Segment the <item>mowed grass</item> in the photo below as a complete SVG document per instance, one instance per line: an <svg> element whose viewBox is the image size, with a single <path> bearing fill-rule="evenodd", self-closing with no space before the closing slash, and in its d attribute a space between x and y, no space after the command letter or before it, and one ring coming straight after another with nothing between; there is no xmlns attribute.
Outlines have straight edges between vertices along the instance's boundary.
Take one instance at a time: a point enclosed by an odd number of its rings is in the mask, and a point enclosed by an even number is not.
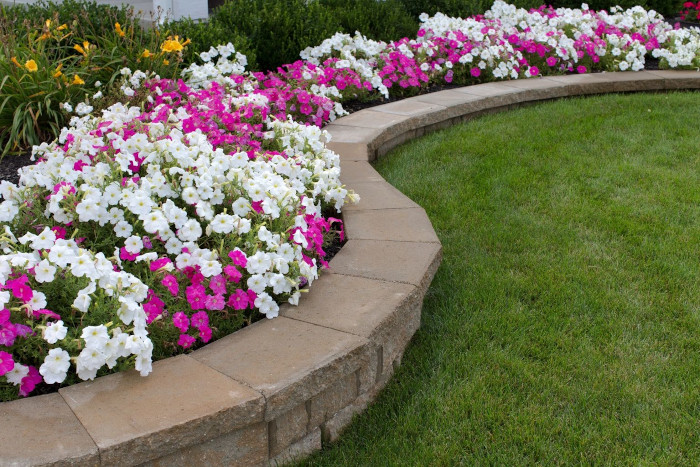
<svg viewBox="0 0 700 467"><path fill-rule="evenodd" d="M425 299L421 326L392 381L374 404L352 424L338 441L304 463L310 465L371 465L674 464L697 465L700 461L700 125L700 92L644 95L614 95L557 101L481 118L404 145L377 163L377 169L391 183L426 209L444 247L444 259Z"/></svg>

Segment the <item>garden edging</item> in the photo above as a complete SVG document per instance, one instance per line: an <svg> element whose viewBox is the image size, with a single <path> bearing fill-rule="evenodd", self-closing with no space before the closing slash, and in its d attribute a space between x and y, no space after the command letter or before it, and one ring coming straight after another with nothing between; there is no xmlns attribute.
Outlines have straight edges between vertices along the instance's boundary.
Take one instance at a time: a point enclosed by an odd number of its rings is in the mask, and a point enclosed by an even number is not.
<svg viewBox="0 0 700 467"><path fill-rule="evenodd" d="M144 379L134 371L112 375L62 389L58 393L0 404L0 465L83 465L116 464L186 465L277 464L321 448L323 442L333 441L356 413L363 411L390 379L419 323L423 299L441 260L441 245L424 210L386 182L369 163L402 142L480 115L536 101L587 94L684 89L700 89L700 71L645 71L561 76L485 84L427 94L356 112L325 127L333 137L328 146L340 154L343 182L362 196L361 204L345 207L344 217L348 242L331 262L331 271L322 275L296 307L282 306L279 319L263 320L192 353L154 363L152 374Z"/></svg>

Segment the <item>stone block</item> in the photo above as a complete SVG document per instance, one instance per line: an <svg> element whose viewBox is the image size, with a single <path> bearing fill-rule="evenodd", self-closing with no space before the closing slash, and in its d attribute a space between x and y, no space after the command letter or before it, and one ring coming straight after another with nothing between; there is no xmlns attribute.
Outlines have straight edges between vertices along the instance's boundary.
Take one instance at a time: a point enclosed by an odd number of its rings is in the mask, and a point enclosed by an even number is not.
<svg viewBox="0 0 700 467"><path fill-rule="evenodd" d="M427 100L422 100L411 98L377 106L372 108L373 111L405 116L414 117L426 115L446 110L445 107L438 103Z"/></svg>
<svg viewBox="0 0 700 467"><path fill-rule="evenodd" d="M627 72L615 72L605 73L605 78L611 81L613 87L608 91L617 92L626 92L647 91L664 89L664 78L649 72L641 71L636 72L630 71Z"/></svg>
<svg viewBox="0 0 700 467"><path fill-rule="evenodd" d="M324 129L326 131L331 135L331 140L326 146L334 150L332 144L341 143L361 143L366 144L371 142L382 133L382 129L374 128L365 128L343 125L337 122L341 121L336 119L336 121L327 125Z"/></svg>
<svg viewBox="0 0 700 467"><path fill-rule="evenodd" d="M273 457L294 443L306 436L309 422L309 415L306 402L302 402L301 404L281 415L269 422L269 451L270 457Z"/></svg>
<svg viewBox="0 0 700 467"><path fill-rule="evenodd" d="M65 388L59 391L99 448L102 464L135 464L162 457L173 452L217 438L240 427L263 421L264 401L259 393L186 356L182 355L154 363L152 373L147 377L142 377L135 371L123 372Z"/></svg>
<svg viewBox="0 0 700 467"><path fill-rule="evenodd" d="M237 430L233 432L194 446L175 451L170 454L142 465L145 467L174 467L207 466L240 466L263 465L268 459L268 440L267 425L264 421Z"/></svg>
<svg viewBox="0 0 700 467"><path fill-rule="evenodd" d="M500 84L517 89L517 102L538 101L552 99L567 96L568 92L562 83L544 78L530 78L517 80L505 81Z"/></svg>
<svg viewBox="0 0 700 467"><path fill-rule="evenodd" d="M369 151L368 148L367 143L330 141L332 142L326 143L326 147L339 155L341 162L341 166L344 161L371 161L375 158L374 153Z"/></svg>
<svg viewBox="0 0 700 467"><path fill-rule="evenodd" d="M290 318L368 338L372 336L376 329L397 314L397 310L410 306L419 300L417 286L406 283L392 282L334 273L324 274L313 284L312 293L303 294L298 307L284 305L281 310L281 315ZM335 272L335 262L330 270Z"/></svg>
<svg viewBox="0 0 700 467"><path fill-rule="evenodd" d="M365 411L370 402L370 400L366 397L360 396L353 403L345 407L339 411L328 420L322 424L321 428L322 432L322 440L324 445L326 444L335 442L339 437L341 433L352 421L355 416Z"/></svg>
<svg viewBox="0 0 700 467"><path fill-rule="evenodd" d="M353 373L345 376L323 391L312 398L309 404L309 427L313 428L321 425L324 421L328 420L336 413L356 399L358 395L358 386L357 373Z"/></svg>
<svg viewBox="0 0 700 467"><path fill-rule="evenodd" d="M340 125L354 127L376 129L388 129L408 120L408 116L404 114L399 114L376 111L377 107L369 109L365 109L341 118L335 121L333 125Z"/></svg>
<svg viewBox="0 0 700 467"><path fill-rule="evenodd" d="M263 394L267 402L265 420L271 421L322 391L344 376L355 372L369 361L369 342L361 337L283 317L272 320L263 320L254 324L192 353L193 358L238 381L242 382Z"/></svg>
<svg viewBox="0 0 700 467"><path fill-rule="evenodd" d="M376 240L439 243L439 240L423 208L408 208L406 209L395 209L360 211L349 211L344 214L346 233L349 240Z"/></svg>
<svg viewBox="0 0 700 467"><path fill-rule="evenodd" d="M692 89L700 89L700 71L690 70L655 70L647 72L664 79L664 88L669 90Z"/></svg>
<svg viewBox="0 0 700 467"><path fill-rule="evenodd" d="M60 466L77 465L99 465L100 459L97 446L61 396L57 394L50 394L30 398L0 403L0 465L53 465Z"/></svg>
<svg viewBox="0 0 700 467"><path fill-rule="evenodd" d="M344 247L330 262L330 269L336 274L348 275L393 282L399 282L413 285L418 288L417 292L420 296L424 295L441 261L441 245L434 243L404 242L364 240L349 240Z"/></svg>
<svg viewBox="0 0 700 467"><path fill-rule="evenodd" d="M302 459L312 453L321 450L322 446L322 437L320 428L316 428L301 440L292 445L277 455L268 462L268 465L272 467L279 467Z"/></svg>
<svg viewBox="0 0 700 467"><path fill-rule="evenodd" d="M356 182L383 182L385 181L369 162L361 161L341 161L341 171L340 178L341 182L347 185Z"/></svg>
<svg viewBox="0 0 700 467"><path fill-rule="evenodd" d="M344 212L362 210L420 208L417 204L390 184L385 181L379 182L357 182L351 183L347 186L361 196L360 203L354 205L350 204L344 207Z"/></svg>
<svg viewBox="0 0 700 467"><path fill-rule="evenodd" d="M611 91L611 81L606 77L608 73L595 73L593 74L581 74L558 76L551 76L547 78L550 81L561 83L569 96L574 96L590 94L606 93Z"/></svg>

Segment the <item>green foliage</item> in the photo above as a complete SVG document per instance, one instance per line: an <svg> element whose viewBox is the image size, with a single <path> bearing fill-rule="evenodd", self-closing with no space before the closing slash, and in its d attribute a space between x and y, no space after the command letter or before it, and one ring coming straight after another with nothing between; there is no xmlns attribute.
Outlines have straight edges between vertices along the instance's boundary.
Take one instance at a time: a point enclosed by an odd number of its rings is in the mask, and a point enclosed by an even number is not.
<svg viewBox="0 0 700 467"><path fill-rule="evenodd" d="M331 10L331 15L338 23L337 31L353 34L357 31L370 38L376 40L390 41L406 37L414 37L418 28L418 22L409 15L400 0L357 0L350 2L343 0L320 0L322 5Z"/></svg>

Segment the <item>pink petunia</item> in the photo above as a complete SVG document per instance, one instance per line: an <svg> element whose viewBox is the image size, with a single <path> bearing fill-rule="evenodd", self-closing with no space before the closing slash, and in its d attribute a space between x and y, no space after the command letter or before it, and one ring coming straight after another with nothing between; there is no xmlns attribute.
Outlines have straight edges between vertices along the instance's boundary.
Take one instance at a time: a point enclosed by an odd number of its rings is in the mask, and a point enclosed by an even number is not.
<svg viewBox="0 0 700 467"><path fill-rule="evenodd" d="M222 310L225 306L225 300L223 294L217 294L215 295L207 295L205 301L205 308L209 310Z"/></svg>
<svg viewBox="0 0 700 467"><path fill-rule="evenodd" d="M161 284L174 296L177 296L179 292L179 285L177 279L174 275L168 274L161 280Z"/></svg>
<svg viewBox="0 0 700 467"><path fill-rule="evenodd" d="M27 397L35 388L37 384L41 383L43 379L41 375L37 369L33 366L28 366L28 373L22 380L20 384L19 394L23 397Z"/></svg>
<svg viewBox="0 0 700 467"><path fill-rule="evenodd" d="M246 267L247 263L247 259L245 253L238 249L234 249L236 250L231 250L228 254L228 255L236 266Z"/></svg>
<svg viewBox="0 0 700 467"><path fill-rule="evenodd" d="M226 279L221 275L216 275L210 279L209 288L216 294L222 294L226 292Z"/></svg>
<svg viewBox="0 0 700 467"><path fill-rule="evenodd" d="M183 333L187 332L189 328L190 323L189 319L185 313L181 312L177 312L172 316L173 325L177 328Z"/></svg>
<svg viewBox="0 0 700 467"><path fill-rule="evenodd" d="M206 312L202 311L196 313L192 315L191 320L191 325L195 328L200 329L209 325L209 317Z"/></svg>
<svg viewBox="0 0 700 467"><path fill-rule="evenodd" d="M223 268L223 270L227 277L227 279L235 283L239 282L242 276L242 274L235 266L231 265L228 265Z"/></svg>
<svg viewBox="0 0 700 467"><path fill-rule="evenodd" d="M4 375L13 369L15 364L11 354L0 350L0 376Z"/></svg>
<svg viewBox="0 0 700 467"><path fill-rule="evenodd" d="M15 329L13 325L10 325L5 327L0 328L0 344L7 347L11 347L14 343L17 336Z"/></svg>
<svg viewBox="0 0 700 467"><path fill-rule="evenodd" d="M186 349L190 347L195 343L196 339L193 337L187 334L181 334L178 341L178 345Z"/></svg>
<svg viewBox="0 0 700 467"><path fill-rule="evenodd" d="M248 294L241 289L237 289L235 292L230 295L228 301L228 305L232 307L235 310L242 310L247 308L249 303Z"/></svg>
<svg viewBox="0 0 700 467"><path fill-rule="evenodd" d="M472 77L479 77L481 73L481 69L477 67L474 67L470 69L470 73Z"/></svg>
<svg viewBox="0 0 700 467"><path fill-rule="evenodd" d="M186 298L188 302L193 310L205 309L206 290L203 285L199 284L194 284L186 288Z"/></svg>
<svg viewBox="0 0 700 467"><path fill-rule="evenodd" d="M209 342L211 340L212 334L212 330L209 326L205 326L201 328L200 329L199 336L201 340L205 343Z"/></svg>

